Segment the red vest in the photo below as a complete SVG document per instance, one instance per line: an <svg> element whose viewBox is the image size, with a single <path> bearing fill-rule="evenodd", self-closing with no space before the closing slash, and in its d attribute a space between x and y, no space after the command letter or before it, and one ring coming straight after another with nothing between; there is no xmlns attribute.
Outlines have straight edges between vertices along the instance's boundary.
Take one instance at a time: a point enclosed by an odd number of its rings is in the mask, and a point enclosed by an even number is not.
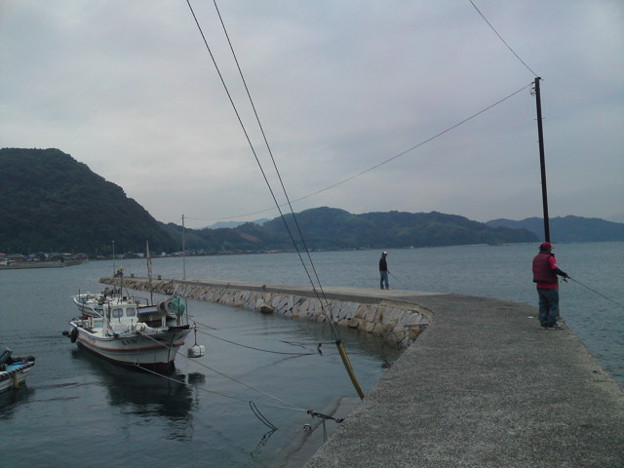
<svg viewBox="0 0 624 468"><path fill-rule="evenodd" d="M539 253L533 260L532 268L533 274L533 282L538 283L543 283L558 284L557 274L551 269L550 259L551 255L550 253Z"/></svg>

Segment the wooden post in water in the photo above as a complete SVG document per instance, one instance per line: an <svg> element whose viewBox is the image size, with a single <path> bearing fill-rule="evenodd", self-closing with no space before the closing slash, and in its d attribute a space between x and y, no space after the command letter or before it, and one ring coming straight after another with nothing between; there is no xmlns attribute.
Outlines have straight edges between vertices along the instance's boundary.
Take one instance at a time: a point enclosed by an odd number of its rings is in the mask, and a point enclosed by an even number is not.
<svg viewBox="0 0 624 468"><path fill-rule="evenodd" d="M541 79L540 77L536 77L534 81L534 88L536 100L537 119L538 131L538 137L540 158L541 178L543 210L544 232L544 239L546 242L550 242L549 215L548 212L547 187L546 177L543 134L540 89L539 83Z"/></svg>

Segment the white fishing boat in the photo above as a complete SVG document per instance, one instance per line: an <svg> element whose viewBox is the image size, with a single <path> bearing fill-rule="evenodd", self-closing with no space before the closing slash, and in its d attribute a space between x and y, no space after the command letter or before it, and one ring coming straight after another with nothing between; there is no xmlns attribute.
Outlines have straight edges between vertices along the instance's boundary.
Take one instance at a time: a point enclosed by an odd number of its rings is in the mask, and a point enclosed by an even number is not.
<svg viewBox="0 0 624 468"><path fill-rule="evenodd" d="M12 351L8 348L4 347L0 351L0 393L14 389L18 389L25 380L26 376L34 365L35 363L35 358L31 356L25 357L11 357Z"/></svg>
<svg viewBox="0 0 624 468"><path fill-rule="evenodd" d="M186 308L180 297L171 297L155 305L153 299L153 292L151 286L151 260L148 243L146 243L146 252L148 275L150 286L150 300L124 294L124 270L121 266L113 276L119 281L112 289L108 288L98 295L87 293L79 294L73 298L82 315L70 322L70 332L65 332L77 346L113 363L128 366L138 366L166 374L171 373L175 368L174 361L190 330ZM204 347L196 344L188 350L188 358L196 358L204 355Z"/></svg>
<svg viewBox="0 0 624 468"><path fill-rule="evenodd" d="M101 317L104 311L104 306L110 306L116 304L121 304L125 302L134 302L139 309L145 310L149 308L156 308L156 305L150 305L148 299L136 296L123 296L119 288L116 287L112 288L107 288L101 293L94 293L88 292L82 293L72 296L72 300L80 312L85 316Z"/></svg>
<svg viewBox="0 0 624 468"><path fill-rule="evenodd" d="M101 314L93 309L91 314L84 314L70 322L71 329L67 334L79 347L91 352L104 359L122 365L143 367L162 373L168 373L173 370L176 356L190 331L190 327L184 315L185 308L180 298L173 297L152 306L141 306L132 298L121 297L103 302Z"/></svg>
<svg viewBox="0 0 624 468"><path fill-rule="evenodd" d="M72 300L77 307L80 312L84 314L91 315L97 315L102 313L103 309L103 305L106 301L106 297L104 293L94 294L96 293L85 292L87 293L80 293L76 295L72 296Z"/></svg>

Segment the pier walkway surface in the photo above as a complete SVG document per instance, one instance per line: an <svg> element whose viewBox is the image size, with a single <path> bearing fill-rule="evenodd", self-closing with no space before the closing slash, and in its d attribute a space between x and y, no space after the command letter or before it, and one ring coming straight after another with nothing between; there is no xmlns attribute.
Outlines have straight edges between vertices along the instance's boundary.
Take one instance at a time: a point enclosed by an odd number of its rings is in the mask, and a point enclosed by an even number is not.
<svg viewBox="0 0 624 468"><path fill-rule="evenodd" d="M329 467L593 467L624 467L624 394L622 388L601 366L571 330L544 330L538 324L536 307L488 298L442 294L420 294L403 291L344 288L343 295L356 302L360 296L369 303L372 296L417 304L433 312L433 322L403 354L362 402L306 464L306 468ZM326 288L333 293L340 293L341 288Z"/></svg>
<svg viewBox="0 0 624 468"><path fill-rule="evenodd" d="M323 287L328 299L364 304L390 302L428 311L430 323L322 446L306 461L305 468L441 467L604 468L624 468L624 391L610 374L606 372L571 330L544 330L539 325L536 306L480 297L406 291L334 287ZM167 280L162 282L163 293L170 294L178 288L197 286L215 290L228 289L285 294L306 297L313 296L310 286L203 280ZM133 287L144 288L148 283L138 281Z"/></svg>

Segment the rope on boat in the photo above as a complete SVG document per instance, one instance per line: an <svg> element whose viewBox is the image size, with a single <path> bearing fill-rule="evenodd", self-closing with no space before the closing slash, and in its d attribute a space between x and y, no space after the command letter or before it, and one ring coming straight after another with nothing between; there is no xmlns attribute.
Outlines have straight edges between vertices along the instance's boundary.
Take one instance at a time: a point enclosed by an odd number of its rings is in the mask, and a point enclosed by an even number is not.
<svg viewBox="0 0 624 468"><path fill-rule="evenodd" d="M172 382L182 385L189 386L193 386L203 391L229 399L245 403L248 401L240 398L239 398L220 392L212 390L176 379L166 375L159 373L148 368L142 366L135 362L135 366L142 371L147 372L158 377L163 378Z"/></svg>
<svg viewBox="0 0 624 468"><path fill-rule="evenodd" d="M194 359L194 363L221 376L238 384L248 388L286 405L288 406L280 406L270 405L279 408L301 411L305 411L305 409L280 398L241 381L207 365ZM155 342L161 344L162 346L169 347L164 345L151 337L147 335L143 335ZM191 359L186 356L179 354L178 355L187 359ZM154 373L161 376L163 374ZM220 393L211 391L211 393ZM238 399L240 401L247 401Z"/></svg>
<svg viewBox="0 0 624 468"><path fill-rule="evenodd" d="M344 418L335 418L331 416L312 410L306 410L307 414L308 414L314 418L316 417L320 418L324 420L332 420L338 423L342 423L344 420Z"/></svg>
<svg viewBox="0 0 624 468"><path fill-rule="evenodd" d="M249 401L249 405L251 409L254 414L261 422L274 431L278 429L275 425L270 422L260 411L257 407L257 406L253 401Z"/></svg>
<svg viewBox="0 0 624 468"><path fill-rule="evenodd" d="M296 405L241 381L194 359L195 364L205 368L225 378L270 398L283 404L280 405L268 403L263 403L267 406L275 408L296 411L304 411L313 417L320 417L323 421L324 434L326 434L325 421L330 419L340 424L345 418L336 418L310 409L306 410L302 407ZM244 400L240 398L220 392L215 391L195 384L191 384L159 373L135 363L136 367L151 374L182 385L195 387L199 390L236 401L249 403L248 404L253 414L265 425L271 429L271 433L279 428L269 421L267 417L263 415L253 400ZM170 346L159 342L150 336L145 334L140 334L164 347L171 348ZM305 425L303 430L312 430L305 428L310 425ZM181 355L182 356L190 360L187 356ZM358 382L355 379L354 385Z"/></svg>
<svg viewBox="0 0 624 468"><path fill-rule="evenodd" d="M232 400L248 404L252 412L263 424L271 429L270 434L279 428L273 424L259 409L253 400L247 400L223 393L219 392L194 384L179 380L175 378L161 374L150 369L143 367L138 364L135 364L136 367L155 376L166 379L166 380L189 387L193 387L208 393ZM345 418L335 418L329 415L309 409L304 412L314 418L318 418L322 419L324 424L326 420L331 420L337 423L342 423ZM269 404L265 403L267 406L282 409L294 410L299 411L304 408L287 407ZM310 425L306 424L304 430L312 430Z"/></svg>
<svg viewBox="0 0 624 468"><path fill-rule="evenodd" d="M268 350L238 343L218 336L205 331L197 330L202 334L231 344L245 348L263 352L274 354L284 355L301 356L314 355L319 354L316 352L307 352L303 353L287 352Z"/></svg>
<svg viewBox="0 0 624 468"><path fill-rule="evenodd" d="M205 331L200 330L199 331L195 325L194 329L195 333L199 332L199 333L234 345L258 351L274 354L285 355L298 356L302 356L322 354L317 348L317 352L296 353L290 352L284 352L269 350L264 349L238 343L218 336ZM143 333L139 330L135 330L144 337L148 338L162 346L170 349L170 346L163 343L159 342L148 335ZM212 328L205 325L200 322L200 325ZM196 321L193 322L197 325Z"/></svg>

